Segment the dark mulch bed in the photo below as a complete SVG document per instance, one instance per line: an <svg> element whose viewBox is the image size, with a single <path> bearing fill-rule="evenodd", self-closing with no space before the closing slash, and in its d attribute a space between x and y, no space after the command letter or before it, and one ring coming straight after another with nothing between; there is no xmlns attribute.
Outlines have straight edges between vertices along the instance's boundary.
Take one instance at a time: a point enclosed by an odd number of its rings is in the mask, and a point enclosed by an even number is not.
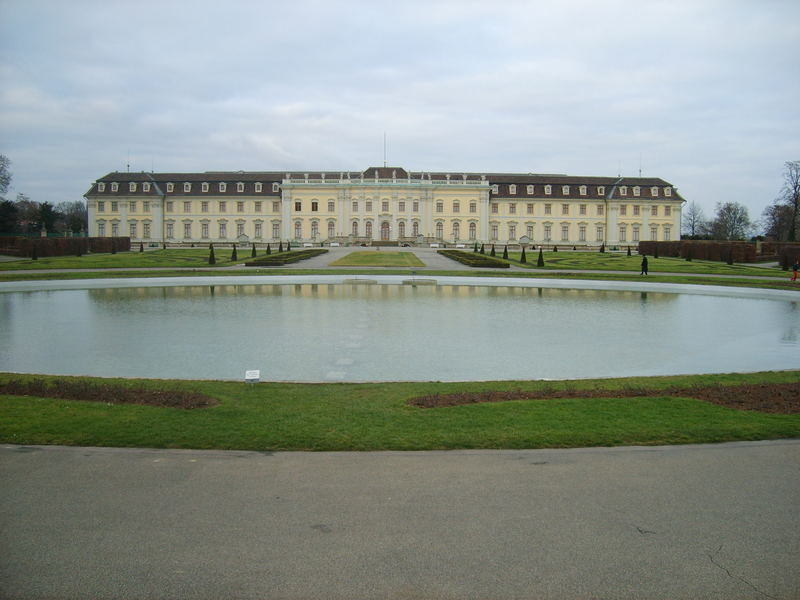
<svg viewBox="0 0 800 600"><path fill-rule="evenodd" d="M39 381L23 381L13 380L0 384L0 394L99 402L114 404L132 404L189 409L209 407L218 404L218 400L198 393L172 390L159 390L140 388L130 388L105 384L97 384L78 381L57 381L50 383Z"/></svg>
<svg viewBox="0 0 800 600"><path fill-rule="evenodd" d="M503 391L469 392L423 396L410 399L409 404L424 408L436 408L486 402L497 402L527 399L586 398L664 397L687 397L702 400L730 408L780 414L800 414L800 382L779 384L747 384L731 386L701 386L682 388L668 388L660 389L631 387L613 391L570 388L556 390L546 386L537 391Z"/></svg>

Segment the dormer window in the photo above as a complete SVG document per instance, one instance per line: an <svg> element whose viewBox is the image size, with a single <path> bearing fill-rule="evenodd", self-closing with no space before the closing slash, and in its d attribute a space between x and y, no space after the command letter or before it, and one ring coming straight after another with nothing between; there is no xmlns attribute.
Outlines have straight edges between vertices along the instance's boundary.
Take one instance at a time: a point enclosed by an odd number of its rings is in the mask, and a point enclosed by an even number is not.
<svg viewBox="0 0 800 600"><path fill-rule="evenodd" d="M625 196L627 195L627 186L620 186L619 191L620 189L620 195Z"/></svg>
<svg viewBox="0 0 800 600"><path fill-rule="evenodd" d="M137 188L137 184L134 182L130 182L129 185L129 192L136 192Z"/></svg>
<svg viewBox="0 0 800 600"><path fill-rule="evenodd" d="M204 192L208 192L209 190L209 185L207 182L203 182L202 184L201 182L201 191Z"/></svg>
<svg viewBox="0 0 800 600"><path fill-rule="evenodd" d="M585 196L587 193L587 189L586 185L581 185L579 188L579 194L583 196Z"/></svg>
<svg viewBox="0 0 800 600"><path fill-rule="evenodd" d="M603 196L605 195L605 187L603 186L599 186L598 185L597 190L598 195Z"/></svg>
<svg viewBox="0 0 800 600"><path fill-rule="evenodd" d="M241 182L238 182L237 185L237 192L240 193L244 192L245 184Z"/></svg>
<svg viewBox="0 0 800 600"><path fill-rule="evenodd" d="M111 192L117 192L118 190L118 183L116 182L112 182L111 185Z"/></svg>
<svg viewBox="0 0 800 600"><path fill-rule="evenodd" d="M499 185L495 184L493 185L492 186L492 193L494 194L498 194L499 192Z"/></svg>
<svg viewBox="0 0 800 600"><path fill-rule="evenodd" d="M144 182L142 186L142 191L145 192L150 192L150 183L148 182Z"/></svg>
<svg viewBox="0 0 800 600"><path fill-rule="evenodd" d="M633 189L633 193L636 197L640 196L640 187L638 186L634 186Z"/></svg>
<svg viewBox="0 0 800 600"><path fill-rule="evenodd" d="M227 184L224 182L220 182L219 185L219 192L226 192Z"/></svg>
<svg viewBox="0 0 800 600"><path fill-rule="evenodd" d="M552 192L552 186L548 184L544 186L544 190L546 195L550 195Z"/></svg>
<svg viewBox="0 0 800 600"><path fill-rule="evenodd" d="M567 185L563 185L565 186L562 186L562 195L569 195L570 189L571 188Z"/></svg>
<svg viewBox="0 0 800 600"><path fill-rule="evenodd" d="M516 194L516 185L512 184L510 185L509 186L509 194L514 195Z"/></svg>
<svg viewBox="0 0 800 600"><path fill-rule="evenodd" d="M654 197L658 197L659 195L659 190L657 186L653 186L652 188L651 186L651 196Z"/></svg>
<svg viewBox="0 0 800 600"><path fill-rule="evenodd" d="M528 185L527 188L527 193L528 195L532 195L534 192L534 186L532 185Z"/></svg>
<svg viewBox="0 0 800 600"><path fill-rule="evenodd" d="M672 196L671 195L672 189L673 188L668 187L664 188L664 195L668 197Z"/></svg>
<svg viewBox="0 0 800 600"><path fill-rule="evenodd" d="M272 186L272 191L274 192L278 192L279 190L279 184L277 183L273 183Z"/></svg>
<svg viewBox="0 0 800 600"><path fill-rule="evenodd" d="M105 183L98 183L98 192L103 193L101 192L105 192Z"/></svg>
<svg viewBox="0 0 800 600"><path fill-rule="evenodd" d="M166 185L166 189L168 193L170 193L174 192L174 183L168 182Z"/></svg>
<svg viewBox="0 0 800 600"><path fill-rule="evenodd" d="M260 182L256 182L255 185L255 192L257 193L261 193L262 191L263 184Z"/></svg>
<svg viewBox="0 0 800 600"><path fill-rule="evenodd" d="M186 193L191 192L191 183L189 182L185 182L183 185L183 191Z"/></svg>

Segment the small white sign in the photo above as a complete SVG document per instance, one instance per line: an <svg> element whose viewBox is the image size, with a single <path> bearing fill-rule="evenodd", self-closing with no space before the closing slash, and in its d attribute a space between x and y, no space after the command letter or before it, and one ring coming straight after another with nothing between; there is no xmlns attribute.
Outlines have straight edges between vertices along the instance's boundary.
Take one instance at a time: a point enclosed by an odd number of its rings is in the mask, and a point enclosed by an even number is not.
<svg viewBox="0 0 800 600"><path fill-rule="evenodd" d="M246 370L245 375L245 381L248 383L257 383L260 379L260 370Z"/></svg>

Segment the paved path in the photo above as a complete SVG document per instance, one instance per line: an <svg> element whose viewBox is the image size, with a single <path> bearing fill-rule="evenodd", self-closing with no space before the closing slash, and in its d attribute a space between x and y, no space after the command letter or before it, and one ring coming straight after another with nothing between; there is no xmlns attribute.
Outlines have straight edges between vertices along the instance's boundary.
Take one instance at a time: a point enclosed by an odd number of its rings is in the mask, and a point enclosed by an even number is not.
<svg viewBox="0 0 800 600"><path fill-rule="evenodd" d="M352 453L277 453L0 446L0 596L4 598L248 599L507 599L800 599L800 440L709 445L558 450Z"/></svg>

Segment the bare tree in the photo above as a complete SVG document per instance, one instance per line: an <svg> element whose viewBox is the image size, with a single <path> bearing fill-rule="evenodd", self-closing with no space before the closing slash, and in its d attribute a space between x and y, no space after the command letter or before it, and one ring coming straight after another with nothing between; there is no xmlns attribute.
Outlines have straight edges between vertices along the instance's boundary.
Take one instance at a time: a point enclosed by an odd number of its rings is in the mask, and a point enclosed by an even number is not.
<svg viewBox="0 0 800 600"><path fill-rule="evenodd" d="M784 176L784 186L779 197L775 201L774 205L787 207L787 212L783 231L782 232L785 236L778 237L794 243L800 234L800 192L800 161L789 161L785 163Z"/></svg>
<svg viewBox="0 0 800 600"><path fill-rule="evenodd" d="M776 241L784 242L789 240L790 233L792 229L792 211L791 207L777 202L767 206L762 213L762 223L765 236Z"/></svg>
<svg viewBox="0 0 800 600"><path fill-rule="evenodd" d="M682 229L685 236L692 238L696 238L706 234L708 226L703 210L696 202L692 201L684 212L682 219Z"/></svg>
<svg viewBox="0 0 800 600"><path fill-rule="evenodd" d="M88 230L88 211L85 203L81 201L73 201L71 202L61 202L56 207L56 211L59 217L59 222L56 227L57 230L77 232Z"/></svg>
<svg viewBox="0 0 800 600"><path fill-rule="evenodd" d="M727 202L725 203L717 203L715 217L711 224L711 231L714 239L727 240L736 240L745 239L749 235L752 225L746 207L736 202Z"/></svg>

